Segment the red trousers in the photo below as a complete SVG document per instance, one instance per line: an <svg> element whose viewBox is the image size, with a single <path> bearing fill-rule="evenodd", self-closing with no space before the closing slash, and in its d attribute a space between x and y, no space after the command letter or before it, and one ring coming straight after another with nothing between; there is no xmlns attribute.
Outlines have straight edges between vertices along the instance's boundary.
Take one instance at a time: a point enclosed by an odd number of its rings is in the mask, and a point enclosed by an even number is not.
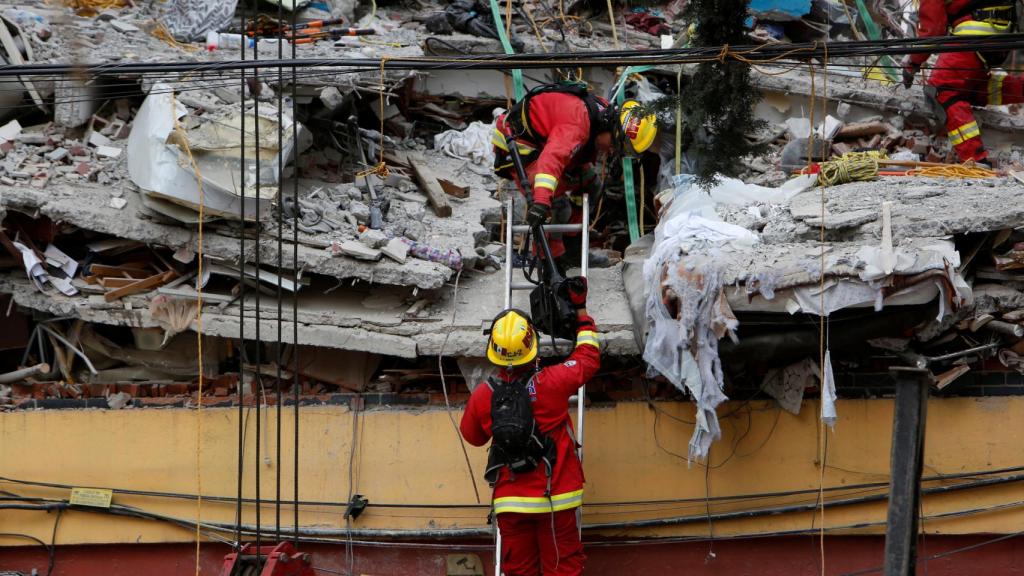
<svg viewBox="0 0 1024 576"><path fill-rule="evenodd" d="M577 576L582 574L585 558L578 531L576 514L578 510L574 508L551 513L502 513L497 516L502 542L502 573L506 576Z"/></svg>
<svg viewBox="0 0 1024 576"><path fill-rule="evenodd" d="M938 101L946 111L946 121L947 135L961 162L969 160L983 160L989 156L982 143L981 133L972 111L972 106L986 106L1019 103L1024 102L1024 78L990 70L987 64L974 52L942 53L938 58L935 66L928 79L928 83L936 88Z"/></svg>

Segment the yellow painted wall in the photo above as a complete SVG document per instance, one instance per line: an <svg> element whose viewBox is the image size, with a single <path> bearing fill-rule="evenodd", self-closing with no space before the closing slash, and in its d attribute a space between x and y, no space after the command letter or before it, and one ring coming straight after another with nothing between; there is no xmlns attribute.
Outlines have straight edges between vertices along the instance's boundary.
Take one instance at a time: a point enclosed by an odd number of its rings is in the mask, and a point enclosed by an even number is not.
<svg viewBox="0 0 1024 576"><path fill-rule="evenodd" d="M199 481L206 495L234 496L236 488L238 409L173 409L16 411L0 414L0 475L12 478L66 484L194 493ZM658 417L645 403L621 403L613 408L592 408L587 413L585 465L588 503L678 498L699 499L689 503L623 507L585 506L585 522L595 522L705 514L705 467L684 460L692 427L669 416L692 421L694 407L688 403L657 403L666 413ZM354 464L355 492L366 495L371 502L473 504L473 487L452 425L444 410L375 409L359 414ZM720 407L724 437L712 447L709 495L718 496L818 488L820 475L817 403L806 403L799 417L781 411L771 402L729 403ZM929 406L925 472L926 476L1024 465L1024 397L931 400ZM840 422L829 436L824 485L837 486L888 480L892 400L847 400L838 403ZM303 500L346 502L354 415L345 406L302 407L300 495ZM155 522L120 518L72 510L63 514L57 543L161 542L190 540L191 531ZM394 529L472 527L484 526L486 512L479 509L430 510L370 508L356 523L357 527ZM1019 483L926 498L925 516L1024 500ZM932 533L1013 532L1024 522L1024 511L1009 507L1001 511L924 522ZM804 529L816 524L809 512L715 523L717 536ZM42 512L0 510L0 532L25 532L48 542L55 515ZM830 528L884 520L885 502L827 509L825 521ZM196 518L195 502L115 494L114 502L183 518ZM286 497L292 496L292 411L285 409L281 488ZM707 523L696 522L668 528L605 532L610 535L706 535ZM302 510L302 524L343 528L342 508ZM255 411L247 419L245 496L254 496ZM263 497L273 497L277 462L273 461L276 446L272 435L265 444L269 459L260 464ZM804 496L711 506L714 512L815 500L815 493ZM0 482L0 489L22 495L64 499L68 491ZM201 508L202 520L234 523L234 505L207 502ZM490 491L480 478L486 450L468 446L477 487L486 503ZM273 504L262 508L263 525L274 525ZM199 479L196 472L197 425L201 423ZM270 430L277 428L274 408L264 414ZM246 508L245 522L254 523L254 509ZM25 545L25 541L0 539L0 544ZM284 524L290 524L291 508L284 506Z"/></svg>

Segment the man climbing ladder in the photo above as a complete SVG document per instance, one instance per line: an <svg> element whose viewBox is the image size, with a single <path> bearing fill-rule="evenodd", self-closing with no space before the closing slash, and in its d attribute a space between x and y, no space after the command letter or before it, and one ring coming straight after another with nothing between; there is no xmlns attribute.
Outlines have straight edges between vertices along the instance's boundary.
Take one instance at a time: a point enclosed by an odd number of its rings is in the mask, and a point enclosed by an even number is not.
<svg viewBox="0 0 1024 576"><path fill-rule="evenodd" d="M584 476L581 463L576 451L577 444L568 411L570 397L596 373L600 365L600 349L594 322L586 310L587 284L585 278L575 277L566 282L567 295L577 314L576 348L565 362L539 369L537 354L539 337L528 315L515 309L507 309L494 318L488 343L487 358L501 368L497 376L475 387L459 427L466 441L477 447L492 441L485 476L494 488L492 508L501 537L500 565L505 576L576 576L582 574L585 558L580 537L576 510L582 504Z"/></svg>

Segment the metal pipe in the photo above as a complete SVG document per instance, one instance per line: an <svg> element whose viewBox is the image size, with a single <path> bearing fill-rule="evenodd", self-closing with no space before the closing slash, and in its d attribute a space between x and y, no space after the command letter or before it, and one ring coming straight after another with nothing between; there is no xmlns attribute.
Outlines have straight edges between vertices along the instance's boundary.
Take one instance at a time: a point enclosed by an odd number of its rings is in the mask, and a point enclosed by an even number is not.
<svg viewBox="0 0 1024 576"><path fill-rule="evenodd" d="M38 327L43 330L67 346L78 356L83 359L93 376L99 373L86 355L65 338L51 329L41 324Z"/></svg>
<svg viewBox="0 0 1024 576"><path fill-rule="evenodd" d="M581 231L581 224L545 224L543 227L546 232L553 233L576 232ZM527 225L515 225L513 228L513 232L525 232L530 231L530 227Z"/></svg>
<svg viewBox="0 0 1024 576"><path fill-rule="evenodd" d="M39 363L39 364L29 367L24 368L3 374L0 374L0 384L6 384L19 381L38 374L45 374L50 372L50 366L46 363Z"/></svg>
<svg viewBox="0 0 1024 576"><path fill-rule="evenodd" d="M988 344L974 347L960 351L932 357L925 357L928 364L955 359L975 353L1003 346L1001 342L995 342Z"/></svg>
<svg viewBox="0 0 1024 576"><path fill-rule="evenodd" d="M509 191L509 195L506 202L505 263L505 292L504 309L509 309L511 305L512 281L513 255L512 244L513 246L513 219L514 199L515 189Z"/></svg>

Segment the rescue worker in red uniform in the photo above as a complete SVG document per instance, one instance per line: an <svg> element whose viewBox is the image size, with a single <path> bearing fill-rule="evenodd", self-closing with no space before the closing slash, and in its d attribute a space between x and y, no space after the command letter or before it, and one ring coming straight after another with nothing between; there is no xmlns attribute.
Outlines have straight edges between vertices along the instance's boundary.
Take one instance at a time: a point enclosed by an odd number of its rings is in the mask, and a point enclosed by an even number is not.
<svg viewBox="0 0 1024 576"><path fill-rule="evenodd" d="M494 467L497 473L493 486L493 511L501 537L501 569L506 576L575 576L582 574L585 558L579 535L576 512L583 499L584 473L576 451L578 446L568 411L570 397L596 373L600 365L600 349L594 322L585 308L587 290L585 278L569 279L568 298L577 311L578 326L575 350L565 362L537 369L537 335L527 314L508 309L495 318L488 344L488 359L501 368L497 377L504 383L522 383L526 388L536 427L554 454L552 467L538 466L529 472L513 473L508 466ZM492 397L499 382L489 381L476 386L471 396L460 424L461 435L473 446L482 446L492 439L492 425L498 423L492 417ZM495 452L496 437L491 447L491 457Z"/></svg>
<svg viewBox="0 0 1024 576"><path fill-rule="evenodd" d="M579 206L582 192L595 192L600 185L598 172L611 156L618 154L639 154L651 147L657 132L654 115L641 116L637 114L641 109L639 102L630 100L617 107L610 105L607 100L589 93L583 84L551 84L536 87L506 113L498 118L492 142L495 150L495 173L515 181L525 197L526 191L515 172L507 142L508 137L514 137L529 180L525 185L532 189L532 201L527 212L527 221L531 226L544 223L551 217L554 224L582 222ZM553 258L559 259L566 252L561 234L548 234Z"/></svg>
<svg viewBox="0 0 1024 576"><path fill-rule="evenodd" d="M944 112L947 135L961 162L971 161L986 162L989 154L983 146L980 129L972 112L971 106L991 106L1024 102L1024 83L1021 76L1010 76L1000 70L993 70L1003 63L1008 53L953 52L940 54L927 80ZM967 38L993 35L1010 32L1016 21L1016 0L920 0L918 37L954 35ZM909 55L904 61L904 85L909 89L916 74L930 55L924 53Z"/></svg>

